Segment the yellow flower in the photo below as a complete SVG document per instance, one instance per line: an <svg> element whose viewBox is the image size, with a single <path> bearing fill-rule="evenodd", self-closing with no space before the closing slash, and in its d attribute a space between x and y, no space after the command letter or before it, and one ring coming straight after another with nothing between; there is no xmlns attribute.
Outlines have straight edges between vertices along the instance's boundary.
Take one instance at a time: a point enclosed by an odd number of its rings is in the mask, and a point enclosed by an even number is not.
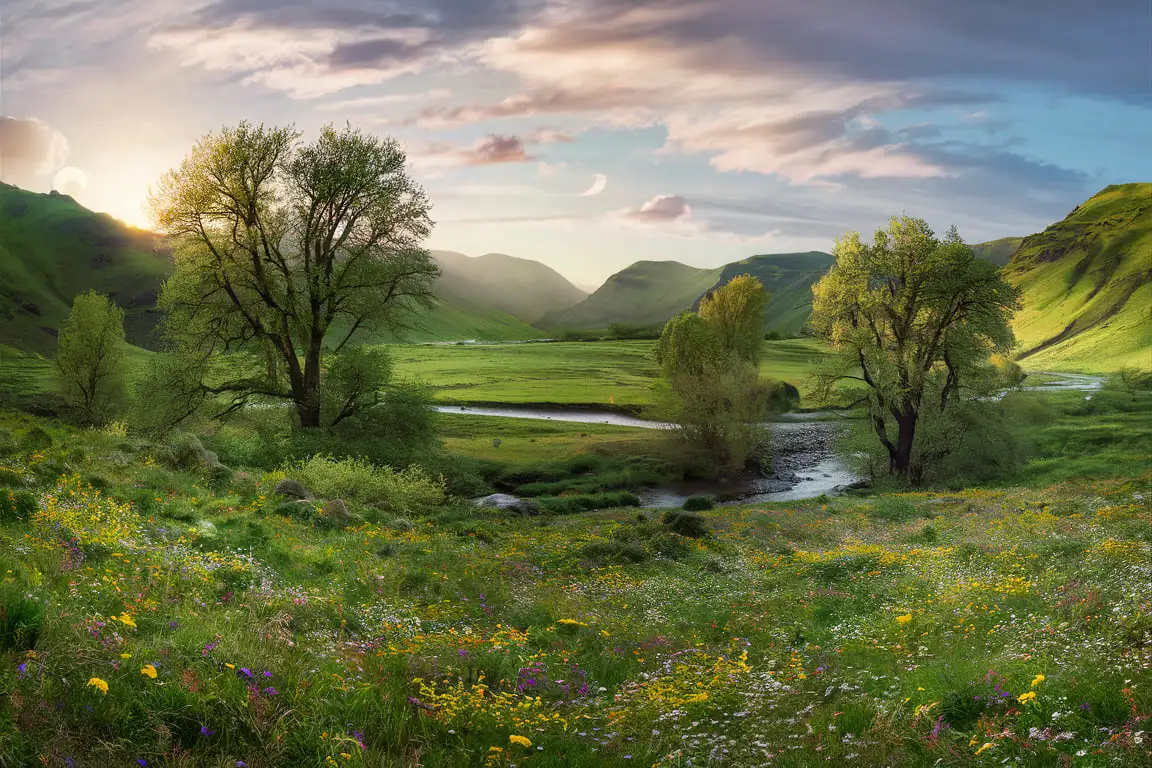
<svg viewBox="0 0 1152 768"><path fill-rule="evenodd" d="M897 623L901 625L905 625L910 622L914 619L911 613L899 616L895 619Z"/></svg>
<svg viewBox="0 0 1152 768"><path fill-rule="evenodd" d="M489 748L489 752L494 753L498 753L503 752L503 748L498 746L493 746Z"/></svg>
<svg viewBox="0 0 1152 768"><path fill-rule="evenodd" d="M109 688L108 684L105 680L95 677L89 679L87 685L95 688L103 694L107 694Z"/></svg>
<svg viewBox="0 0 1152 768"><path fill-rule="evenodd" d="M1025 704L1036 699L1036 693L1031 691L1021 694L1017 699L1021 704Z"/></svg>
<svg viewBox="0 0 1152 768"><path fill-rule="evenodd" d="M557 624L569 626L574 626L587 627L589 624L572 619L568 618L564 618L557 621Z"/></svg>
<svg viewBox="0 0 1152 768"><path fill-rule="evenodd" d="M978 755L994 746L994 744L990 742L985 742L975 753L975 755Z"/></svg>
<svg viewBox="0 0 1152 768"><path fill-rule="evenodd" d="M150 665L146 665L140 669L140 674L148 677L154 680L157 676L157 670L153 665L149 664Z"/></svg>
<svg viewBox="0 0 1152 768"><path fill-rule="evenodd" d="M136 628L136 624L132 618L127 612L123 612L121 616L117 617L119 621L129 627Z"/></svg>
<svg viewBox="0 0 1152 768"><path fill-rule="evenodd" d="M510 743L515 744L526 747L532 747L532 742L526 737L518 735L512 735L508 738Z"/></svg>
<svg viewBox="0 0 1152 768"><path fill-rule="evenodd" d="M229 669L235 669L235 665L230 663L225 663L225 667Z"/></svg>
<svg viewBox="0 0 1152 768"><path fill-rule="evenodd" d="M127 653L121 653L120 656L121 659L130 659L132 655L133 654Z"/></svg>
<svg viewBox="0 0 1152 768"><path fill-rule="evenodd" d="M1034 677L1031 683L1030 687L1035 688L1046 679L1043 674L1039 674Z"/></svg>
<svg viewBox="0 0 1152 768"><path fill-rule="evenodd" d="M342 757L346 760L350 760L352 756L350 753L345 752L341 752L340 755Z"/></svg>

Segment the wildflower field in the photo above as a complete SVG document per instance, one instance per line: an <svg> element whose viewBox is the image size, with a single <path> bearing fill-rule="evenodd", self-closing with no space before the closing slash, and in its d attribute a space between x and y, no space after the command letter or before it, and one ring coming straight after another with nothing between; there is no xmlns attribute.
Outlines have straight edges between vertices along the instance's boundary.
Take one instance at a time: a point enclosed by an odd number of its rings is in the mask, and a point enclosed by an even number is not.
<svg viewBox="0 0 1152 768"><path fill-rule="evenodd" d="M634 509L525 517L474 508L437 492L436 479L402 473L354 477L357 467L299 466L344 494L349 514L338 521L315 504L278 500L272 491L285 472L181 470L163 447L114 431L75 430L24 415L0 414L0 766L489 766L1139 766L1152 765L1152 524L1148 472L1011 488L848 497L784 504L718 508L695 517Z"/></svg>

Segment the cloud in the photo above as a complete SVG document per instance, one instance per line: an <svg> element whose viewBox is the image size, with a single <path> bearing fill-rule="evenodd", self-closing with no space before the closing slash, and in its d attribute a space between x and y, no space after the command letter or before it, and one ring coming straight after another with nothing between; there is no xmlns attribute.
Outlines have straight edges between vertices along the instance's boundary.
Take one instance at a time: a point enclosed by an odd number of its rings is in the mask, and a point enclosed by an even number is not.
<svg viewBox="0 0 1152 768"><path fill-rule="evenodd" d="M549 163L541 160L537 165L539 175L544 178L553 178L568 167L566 162Z"/></svg>
<svg viewBox="0 0 1152 768"><path fill-rule="evenodd" d="M647 225L665 225L680 221L687 221L691 216L691 209L686 200L678 195L659 195L646 202L638 208L626 209L619 214L625 219Z"/></svg>
<svg viewBox="0 0 1152 768"><path fill-rule="evenodd" d="M378 96L349 99L318 105L317 109L323 111L340 111L367 110L404 104L444 99L451 96L451 91L447 89L434 89L424 92L389 94Z"/></svg>
<svg viewBox="0 0 1152 768"><path fill-rule="evenodd" d="M534 144L571 143L576 140L571 134L549 127L542 127L525 136L524 139L525 143Z"/></svg>
<svg viewBox="0 0 1152 768"><path fill-rule="evenodd" d="M494 165L498 164L531 162L536 159L526 151L524 138L512 135L489 134L476 140L471 146L463 147L444 142L433 142L425 148L410 153L410 158L416 166L426 168L435 168Z"/></svg>
<svg viewBox="0 0 1152 768"><path fill-rule="evenodd" d="M0 119L0 181L35 190L46 189L53 173L63 165L69 154L68 142L62 134L36 118L25 119L3 116Z"/></svg>

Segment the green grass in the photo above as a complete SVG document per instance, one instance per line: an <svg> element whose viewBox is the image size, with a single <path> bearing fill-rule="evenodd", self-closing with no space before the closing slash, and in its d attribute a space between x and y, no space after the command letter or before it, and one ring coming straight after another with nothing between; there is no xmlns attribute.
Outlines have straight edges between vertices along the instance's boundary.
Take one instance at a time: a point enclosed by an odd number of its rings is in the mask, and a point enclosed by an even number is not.
<svg viewBox="0 0 1152 768"><path fill-rule="evenodd" d="M441 402L577 405L639 409L653 404L652 387L658 377L653 341L614 341L472 346L391 346L398 373L429 382ZM801 389L802 396L810 390L806 383L824 356L820 343L806 339L766 342L761 371L765 377L788 381Z"/></svg>
<svg viewBox="0 0 1152 768"><path fill-rule="evenodd" d="M1152 183L1110 186L1080 206L1063 221L1025 239L1007 267L1009 278L1023 289L1023 308L1016 316L1013 327L1020 342L1020 359L1027 368L1094 372L1115 370L1123 365L1150 366L1152 354Z"/></svg>
<svg viewBox="0 0 1152 768"><path fill-rule="evenodd" d="M477 416L445 412L440 417L441 434L450 453L515 467L545 461L556 461L587 453L622 455L642 454L648 450L653 438L652 430L608 425Z"/></svg>
<svg viewBox="0 0 1152 768"><path fill-rule="evenodd" d="M1148 473L1125 463L1110 475L1049 485L919 493L718 508L689 521L632 508L521 518L448 502L398 519L362 493L348 501L354 519L346 525L288 509L269 492L281 475L241 472L223 481L168 466L159 447L138 439L0 412L0 428L11 437L0 463L40 504L0 518L0 765L119 766L295 766L575 766L885 766L1144 766L1152 756L1147 734L1152 698L1147 638L1152 626L1146 567L1152 555ZM1070 445L1064 459L1086 456L1102 446L1092 441ZM62 472L82 478L53 490ZM582 466L559 460L571 479ZM575 506L560 495L555 512Z"/></svg>

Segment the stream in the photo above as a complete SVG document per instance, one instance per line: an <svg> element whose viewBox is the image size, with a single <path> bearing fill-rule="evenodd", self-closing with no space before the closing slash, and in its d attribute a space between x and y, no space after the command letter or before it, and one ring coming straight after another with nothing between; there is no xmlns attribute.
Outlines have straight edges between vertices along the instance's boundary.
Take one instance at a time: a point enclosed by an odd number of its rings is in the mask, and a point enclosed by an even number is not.
<svg viewBox="0 0 1152 768"><path fill-rule="evenodd" d="M666 508L680 507L689 496L696 494L711 494L722 504L742 504L797 500L841 493L861 481L835 452L836 439L848 417L841 412L791 412L766 425L771 435L772 473L758 477L746 477L733 481L685 481L645 490L638 495L645 507ZM671 429L672 424L644 419L613 411L553 406L483 406L457 405L436 407L441 412L483 416L611 425L648 429ZM1043 372L1045 376L1058 378L1033 385L1022 385L1019 389L1041 391L1097 391L1104 385L1101 377L1083 374Z"/></svg>

